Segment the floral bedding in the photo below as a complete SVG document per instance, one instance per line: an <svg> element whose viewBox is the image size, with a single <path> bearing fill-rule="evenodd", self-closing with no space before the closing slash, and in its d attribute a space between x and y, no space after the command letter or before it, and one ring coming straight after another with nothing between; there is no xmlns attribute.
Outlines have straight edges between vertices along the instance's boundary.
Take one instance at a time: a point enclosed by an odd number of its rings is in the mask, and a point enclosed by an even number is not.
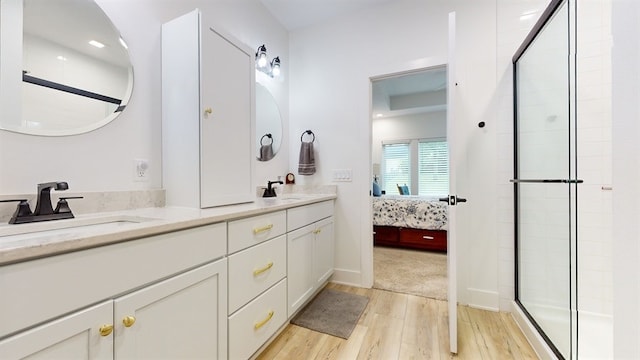
<svg viewBox="0 0 640 360"><path fill-rule="evenodd" d="M441 202L434 198L429 198L418 196L385 195L380 197L373 197L373 225L379 225L432 230L447 230L447 206L446 202Z"/></svg>

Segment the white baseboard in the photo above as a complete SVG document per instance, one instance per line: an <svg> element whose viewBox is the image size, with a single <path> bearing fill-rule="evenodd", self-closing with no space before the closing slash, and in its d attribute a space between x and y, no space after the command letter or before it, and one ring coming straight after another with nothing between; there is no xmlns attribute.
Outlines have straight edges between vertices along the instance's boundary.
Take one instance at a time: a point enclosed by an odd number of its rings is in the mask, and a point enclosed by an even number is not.
<svg viewBox="0 0 640 360"><path fill-rule="evenodd" d="M351 270L341 269L336 268L330 280L332 282L340 284L353 286L358 287L363 287L362 282L362 276L360 272Z"/></svg>
<svg viewBox="0 0 640 360"><path fill-rule="evenodd" d="M471 307L486 310L498 312L499 310L499 302L500 304L499 293L496 291L490 291L472 288L468 288L467 291L469 301L467 305Z"/></svg>
<svg viewBox="0 0 640 360"><path fill-rule="evenodd" d="M517 304L513 301L512 306L512 316L530 344L540 359L546 360L547 359L556 359L558 358L528 319Z"/></svg>

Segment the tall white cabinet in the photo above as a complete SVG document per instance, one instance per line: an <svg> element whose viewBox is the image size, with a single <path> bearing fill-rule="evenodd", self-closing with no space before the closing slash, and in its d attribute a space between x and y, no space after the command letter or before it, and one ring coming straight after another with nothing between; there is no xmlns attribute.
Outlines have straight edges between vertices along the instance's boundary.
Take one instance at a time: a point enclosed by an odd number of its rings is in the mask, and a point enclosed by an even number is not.
<svg viewBox="0 0 640 360"><path fill-rule="evenodd" d="M162 120L163 186L166 190L166 205L202 208L253 201L255 197L255 185L253 181L255 146L254 142L255 96L255 80L254 51L231 36L211 27L205 16L198 9L162 25Z"/></svg>

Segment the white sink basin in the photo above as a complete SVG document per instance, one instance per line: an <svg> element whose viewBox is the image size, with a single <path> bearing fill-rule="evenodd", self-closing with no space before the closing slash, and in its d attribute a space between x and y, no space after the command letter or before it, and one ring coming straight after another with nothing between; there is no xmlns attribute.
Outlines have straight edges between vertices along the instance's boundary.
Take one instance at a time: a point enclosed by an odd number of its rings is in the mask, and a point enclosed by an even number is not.
<svg viewBox="0 0 640 360"><path fill-rule="evenodd" d="M84 217L71 219L47 221L35 223L0 226L0 241L7 240L19 240L36 237L78 233L123 229L125 227L157 219L144 217L121 215L112 215L100 217Z"/></svg>

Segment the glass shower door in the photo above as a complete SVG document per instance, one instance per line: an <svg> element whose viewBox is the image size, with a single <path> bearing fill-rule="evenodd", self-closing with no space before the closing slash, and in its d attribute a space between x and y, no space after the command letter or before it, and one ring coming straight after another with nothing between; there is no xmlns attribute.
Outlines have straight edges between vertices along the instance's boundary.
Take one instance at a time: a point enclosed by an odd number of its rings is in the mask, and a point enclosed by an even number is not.
<svg viewBox="0 0 640 360"><path fill-rule="evenodd" d="M555 1L557 6L524 50L514 58L515 90L516 95L514 128L515 138L515 178L516 242L516 301L558 355L568 359L575 355L575 296L576 292L574 255L575 251L575 173L575 115L572 109L572 72L569 5L567 1Z"/></svg>

